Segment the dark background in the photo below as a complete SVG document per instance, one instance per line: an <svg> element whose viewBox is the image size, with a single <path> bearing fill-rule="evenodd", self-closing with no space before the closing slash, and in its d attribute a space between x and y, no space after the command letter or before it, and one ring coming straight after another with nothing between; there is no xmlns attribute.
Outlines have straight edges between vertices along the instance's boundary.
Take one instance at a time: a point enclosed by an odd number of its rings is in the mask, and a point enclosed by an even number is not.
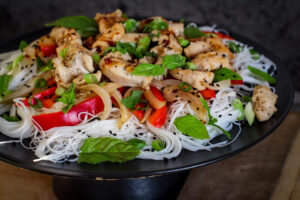
<svg viewBox="0 0 300 200"><path fill-rule="evenodd" d="M98 0L83 1L73 0L48 0L44 1L32 0L0 0L0 43L21 34L35 30L41 27L47 22L68 15L86 15L92 17L98 12L111 12L117 8L121 9L130 16L136 16L145 17L159 15L167 18L180 19L182 17L189 21L194 21L200 24L216 24L220 27L233 31L262 44L281 58L285 63L291 74L292 74L298 90L300 90L300 72L299 68L300 64L300 0L253 0L249 1L243 0L228 0L224 1L210 0L175 0L171 1L155 0L149 0L145 1L139 0L108 0L104 1Z"/></svg>

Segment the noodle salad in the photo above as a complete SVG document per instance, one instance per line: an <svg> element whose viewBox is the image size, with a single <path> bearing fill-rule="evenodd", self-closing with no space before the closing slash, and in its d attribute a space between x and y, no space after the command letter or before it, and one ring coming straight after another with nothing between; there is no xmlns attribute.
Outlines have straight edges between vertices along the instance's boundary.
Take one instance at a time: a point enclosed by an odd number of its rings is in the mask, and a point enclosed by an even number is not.
<svg viewBox="0 0 300 200"><path fill-rule="evenodd" d="M246 122L251 126L256 119L260 122L269 120L276 111L277 94L272 86L277 81L272 77L277 68L274 63L251 47L236 40L224 31L212 26L199 27L192 23L168 21L161 17L153 17L138 21L125 15L120 10L107 14L97 13L94 19L83 16L72 16L59 19L45 25L53 27L50 33L28 44L25 40L21 42L18 50L0 54L0 132L15 140L1 141L0 145L14 141L19 141L26 148L32 149L37 157L35 162L44 160L59 163L68 161L72 162L96 164L103 162L125 162L136 158L159 160L177 157L184 148L190 151L209 150L218 147L223 147L233 142L242 131L241 124ZM225 134L224 141L215 143L211 140ZM230 131L235 126L239 126L238 132L233 138ZM24 145L22 141L27 138L31 138L29 146Z"/></svg>

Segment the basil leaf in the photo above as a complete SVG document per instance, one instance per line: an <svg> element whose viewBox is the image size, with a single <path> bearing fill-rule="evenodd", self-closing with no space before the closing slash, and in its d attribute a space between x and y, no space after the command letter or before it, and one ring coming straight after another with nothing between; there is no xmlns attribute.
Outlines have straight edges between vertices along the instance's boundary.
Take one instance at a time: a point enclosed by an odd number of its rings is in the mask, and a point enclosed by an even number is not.
<svg viewBox="0 0 300 200"><path fill-rule="evenodd" d="M162 75L165 71L163 66L161 65L157 65L146 63L142 63L137 66L136 66L131 74L133 75L140 76L157 76Z"/></svg>
<svg viewBox="0 0 300 200"><path fill-rule="evenodd" d="M152 143L152 148L158 151L160 151L164 149L165 147L165 143L164 145L163 141L159 140L153 140Z"/></svg>
<svg viewBox="0 0 300 200"><path fill-rule="evenodd" d="M47 86L47 81L45 80L46 79L40 78L35 81L34 88L42 88L46 86Z"/></svg>
<svg viewBox="0 0 300 200"><path fill-rule="evenodd" d="M186 62L185 64L185 68L188 69L195 70L197 67L195 63L191 62Z"/></svg>
<svg viewBox="0 0 300 200"><path fill-rule="evenodd" d="M231 41L229 43L229 49L234 53L238 53L242 51L243 51L244 47L240 46L240 45L235 43Z"/></svg>
<svg viewBox="0 0 300 200"><path fill-rule="evenodd" d="M201 37L206 36L206 34L200 31L199 28L193 26L189 26L185 28L184 29L184 35L188 38L197 38Z"/></svg>
<svg viewBox="0 0 300 200"><path fill-rule="evenodd" d="M21 119L15 116L8 116L7 114L3 114L2 118L6 120L6 121L13 122L17 122L21 121Z"/></svg>
<svg viewBox="0 0 300 200"><path fill-rule="evenodd" d="M229 79L230 80L242 80L242 77L237 73L227 68L221 68L214 71L214 77L213 82L218 82L220 81Z"/></svg>
<svg viewBox="0 0 300 200"><path fill-rule="evenodd" d="M238 120L242 120L243 119L244 111L243 105L241 101L237 98L236 98L233 103L233 106L235 110L239 110L241 113L241 115L236 119Z"/></svg>
<svg viewBox="0 0 300 200"><path fill-rule="evenodd" d="M59 56L64 59L66 56L66 54L69 48L69 46L66 47L59 52Z"/></svg>
<svg viewBox="0 0 300 200"><path fill-rule="evenodd" d="M143 149L146 145L146 142L142 140L134 138L131 139L127 141L127 142L135 146L139 149Z"/></svg>
<svg viewBox="0 0 300 200"><path fill-rule="evenodd" d="M146 56L147 49L149 48L150 42L151 42L150 37L146 36L144 37L138 41L138 43L135 54L137 58L142 58L145 54Z"/></svg>
<svg viewBox="0 0 300 200"><path fill-rule="evenodd" d="M149 33L153 31L154 30L164 30L168 28L168 23L167 23L163 21L161 20L163 19L158 18L153 20L144 27L143 32Z"/></svg>
<svg viewBox="0 0 300 200"><path fill-rule="evenodd" d="M189 41L183 38L179 38L178 41L182 47L186 47L191 43Z"/></svg>
<svg viewBox="0 0 300 200"><path fill-rule="evenodd" d="M88 37L94 34L98 31L98 25L96 21L94 19L86 17L87 16L67 16L69 17L64 17L53 22L47 23L46 26L60 26L68 28L73 28L83 37Z"/></svg>
<svg viewBox="0 0 300 200"><path fill-rule="evenodd" d="M72 108L74 104L75 94L75 84L73 83L68 89L68 90L63 93L59 99L56 100L59 101L67 105L68 106L66 106L61 110L65 113L66 113Z"/></svg>
<svg viewBox="0 0 300 200"><path fill-rule="evenodd" d="M28 45L28 44L25 40L21 40L20 45L19 43L19 48L23 53L24 47L25 49Z"/></svg>
<svg viewBox="0 0 300 200"><path fill-rule="evenodd" d="M44 62L42 60L38 55L36 58L37 65L39 69L40 68L43 66L44 66Z"/></svg>
<svg viewBox="0 0 300 200"><path fill-rule="evenodd" d="M9 88L9 82L11 81L12 77L12 75L11 75L3 74L5 75L1 75L0 78L0 97L3 96L4 96L9 93L8 86Z"/></svg>
<svg viewBox="0 0 300 200"><path fill-rule="evenodd" d="M191 90L192 88L192 86L185 82L183 82L179 84L180 91L181 90L185 92L187 92Z"/></svg>
<svg viewBox="0 0 300 200"><path fill-rule="evenodd" d="M249 65L248 66L249 71L255 75L256 75L261 78L270 83L271 84L275 84L276 82L275 78L273 77L269 74L265 72L253 67Z"/></svg>
<svg viewBox="0 0 300 200"><path fill-rule="evenodd" d="M101 59L99 55L100 54L93 54L92 57L94 63L98 65Z"/></svg>
<svg viewBox="0 0 300 200"><path fill-rule="evenodd" d="M190 114L188 114L182 117L179 117L175 119L174 124L178 130L184 134L192 137L198 139L209 139L210 137L207 130L205 126L202 122L192 115Z"/></svg>
<svg viewBox="0 0 300 200"><path fill-rule="evenodd" d="M162 64L165 68L170 69L175 69L184 65L185 63L186 57L183 56L179 54L175 54L171 55L166 55L163 57Z"/></svg>
<svg viewBox="0 0 300 200"><path fill-rule="evenodd" d="M53 58L50 58L45 65L40 68L38 72L40 73L54 69L52 61Z"/></svg>
<svg viewBox="0 0 300 200"><path fill-rule="evenodd" d="M249 53L251 54L251 58L254 60L258 60L260 58L260 54L254 50L253 49L249 49Z"/></svg>
<svg viewBox="0 0 300 200"><path fill-rule="evenodd" d="M133 32L137 29L138 25L138 22L134 19L130 19L128 20L124 23L124 26L127 33L129 32Z"/></svg>
<svg viewBox="0 0 300 200"><path fill-rule="evenodd" d="M31 107L36 108L42 108L43 106L42 101L41 100L34 97L30 97L29 99L28 97L28 103Z"/></svg>
<svg viewBox="0 0 300 200"><path fill-rule="evenodd" d="M78 163L85 163L96 164L109 161L110 162L123 162L131 160L135 158L140 154L140 150L135 146L129 143L123 141L119 139L107 137L101 137L97 138L90 138L86 139L81 149L78 160Z"/></svg>
<svg viewBox="0 0 300 200"><path fill-rule="evenodd" d="M127 52L132 55L136 54L135 53L135 49L136 47L135 43L125 43L117 42L116 46L117 50L123 54L127 53Z"/></svg>
<svg viewBox="0 0 300 200"><path fill-rule="evenodd" d="M242 97L242 101L245 102L251 102L251 97L246 95L245 95L243 96Z"/></svg>
<svg viewBox="0 0 300 200"><path fill-rule="evenodd" d="M122 97L121 103L131 110L135 109L135 108L139 102L143 93L143 91L141 90L133 90L131 93L131 95L127 97L123 98Z"/></svg>
<svg viewBox="0 0 300 200"><path fill-rule="evenodd" d="M96 75L90 74L84 74L84 79L87 84L98 84L99 82L95 76Z"/></svg>
<svg viewBox="0 0 300 200"><path fill-rule="evenodd" d="M110 52L116 52L117 50L117 48L115 47L108 47L104 50L103 55L104 56L106 55Z"/></svg>

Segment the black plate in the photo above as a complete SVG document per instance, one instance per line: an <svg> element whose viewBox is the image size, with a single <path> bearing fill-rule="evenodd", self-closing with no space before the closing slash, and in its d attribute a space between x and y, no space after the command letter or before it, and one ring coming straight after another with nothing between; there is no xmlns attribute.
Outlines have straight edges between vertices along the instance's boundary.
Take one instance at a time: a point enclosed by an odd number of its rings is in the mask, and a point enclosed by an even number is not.
<svg viewBox="0 0 300 200"><path fill-rule="evenodd" d="M242 128L242 133L234 143L226 147L213 149L212 151L205 151L191 152L184 149L176 160L162 161L145 160L137 159L122 164L112 163L105 163L96 165L72 163L56 164L45 161L34 163L35 155L31 150L25 149L19 144L4 144L0 145L0 159L3 161L19 167L53 175L92 179L99 178L124 178L149 176L177 172L209 164L232 156L252 146L262 140L276 129L286 117L292 105L294 96L294 88L290 76L281 60L269 51L262 47L262 46L236 34L231 35L238 40L254 47L258 52L262 53L273 61L277 65L278 69L275 77L278 83L274 86L279 97L277 105L278 110L274 116L269 121L262 123L256 121L252 127L245 125ZM41 36L49 32L49 29L45 28L19 37L0 46L1 52L17 49L19 44L20 40L32 41ZM0 134L0 142L11 139L1 134Z"/></svg>

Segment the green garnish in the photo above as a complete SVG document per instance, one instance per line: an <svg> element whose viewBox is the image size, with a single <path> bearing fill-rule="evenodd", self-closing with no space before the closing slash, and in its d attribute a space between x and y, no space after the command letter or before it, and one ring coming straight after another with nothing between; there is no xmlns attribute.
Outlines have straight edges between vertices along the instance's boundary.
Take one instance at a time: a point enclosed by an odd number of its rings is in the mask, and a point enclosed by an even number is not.
<svg viewBox="0 0 300 200"><path fill-rule="evenodd" d="M251 97L246 95L245 95L243 96L242 97L242 101L245 102L251 102Z"/></svg>
<svg viewBox="0 0 300 200"><path fill-rule="evenodd" d="M66 90L62 87L58 87L55 91L55 94L58 96L62 96L62 95L65 91Z"/></svg>
<svg viewBox="0 0 300 200"><path fill-rule="evenodd" d="M136 66L131 74L133 75L140 76L157 76L162 75L165 71L163 66L161 65L157 65L146 63L142 63L137 66Z"/></svg>
<svg viewBox="0 0 300 200"><path fill-rule="evenodd" d="M22 52L24 49L25 48L29 45L28 44L25 40L21 40L20 45L19 43L19 48Z"/></svg>
<svg viewBox="0 0 300 200"><path fill-rule="evenodd" d="M146 145L146 142L142 140L134 138L131 139L127 141L127 142L135 146L139 149L143 149Z"/></svg>
<svg viewBox="0 0 300 200"><path fill-rule="evenodd" d="M179 38L178 41L182 47L186 47L191 43L189 41L183 38Z"/></svg>
<svg viewBox="0 0 300 200"><path fill-rule="evenodd" d="M47 81L45 80L46 79L40 78L35 81L34 88L42 88L46 86L47 86Z"/></svg>
<svg viewBox="0 0 300 200"><path fill-rule="evenodd" d="M37 65L39 69L40 68L43 66L44 66L44 62L42 60L38 55L36 58Z"/></svg>
<svg viewBox="0 0 300 200"><path fill-rule="evenodd" d="M184 134L192 137L198 139L209 139L210 137L207 130L205 126L202 122L192 115L191 114L187 114L187 115L180 117L176 118L174 122L174 124L178 130Z"/></svg>
<svg viewBox="0 0 300 200"><path fill-rule="evenodd" d="M42 101L41 100L34 97L30 97L29 99L28 97L28 103L31 107L36 108L42 108L43 106ZM34 104L31 103L34 102Z"/></svg>
<svg viewBox="0 0 300 200"><path fill-rule="evenodd" d="M117 48L115 47L108 47L104 50L103 55L104 56L106 55L110 52L116 52L117 50Z"/></svg>
<svg viewBox="0 0 300 200"><path fill-rule="evenodd" d="M195 63L191 62L186 62L185 64L185 68L188 69L195 70L197 67Z"/></svg>
<svg viewBox="0 0 300 200"><path fill-rule="evenodd" d="M148 33L152 32L154 30L166 30L164 29L168 28L168 24L165 22L161 20L163 19L158 18L151 21L151 22L144 27L143 32Z"/></svg>
<svg viewBox="0 0 300 200"><path fill-rule="evenodd" d="M85 16L67 16L69 17L64 17L57 20L53 22L47 23L46 26L60 26L68 28L73 28L82 36L80 37L86 38L93 35L94 34L98 31L98 25L96 21L92 18L89 18Z"/></svg>
<svg viewBox="0 0 300 200"><path fill-rule="evenodd" d="M270 83L271 84L275 84L276 82L275 78L271 76L271 75L263 71L253 67L249 65L248 64L248 68L250 72L266 81Z"/></svg>
<svg viewBox="0 0 300 200"><path fill-rule="evenodd" d="M159 140L153 140L152 143L152 148L158 151L160 151L164 149L165 147L165 145L163 141Z"/></svg>
<svg viewBox="0 0 300 200"><path fill-rule="evenodd" d="M50 58L45 65L40 68L38 72L40 73L54 69L52 61L53 58Z"/></svg>
<svg viewBox="0 0 300 200"><path fill-rule="evenodd" d="M123 98L122 97L121 103L126 107L131 110L134 110L137 105L140 101L141 97L143 93L143 91L141 90L133 90L130 95L130 96Z"/></svg>
<svg viewBox="0 0 300 200"><path fill-rule="evenodd" d="M243 119L244 111L243 105L241 101L237 98L236 98L233 103L233 106L235 110L239 110L241 113L241 115L236 119L238 120L242 120Z"/></svg>
<svg viewBox="0 0 300 200"><path fill-rule="evenodd" d="M84 163L97 164L103 162L119 162L119 163L131 160L135 158L140 154L140 150L134 145L130 143L122 141L122 140L114 138L106 137L100 137L98 138L90 138L86 139L83 145L80 150L80 153L78 159L78 163Z"/></svg>
<svg viewBox="0 0 300 200"><path fill-rule="evenodd" d="M117 50L123 54L128 53L133 55L135 54L135 50L136 46L135 43L125 43L117 42L116 46Z"/></svg>
<svg viewBox="0 0 300 200"><path fill-rule="evenodd" d="M74 106L75 92L75 84L73 83L68 89L68 90L63 93L59 99L56 100L59 101L65 104L66 104L66 106L62 108L62 110L65 114L66 113Z"/></svg>
<svg viewBox="0 0 300 200"><path fill-rule="evenodd" d="M185 63L186 57L183 56L179 54L174 54L172 55L165 55L163 58L162 63L163 67L164 67L168 69L175 69L184 65Z"/></svg>
<svg viewBox="0 0 300 200"><path fill-rule="evenodd" d="M200 31L199 28L193 26L189 26L185 28L184 31L184 35L188 38L197 38L206 36L206 34Z"/></svg>
<svg viewBox="0 0 300 200"><path fill-rule="evenodd" d="M224 80L242 80L242 77L237 73L227 68L221 68L214 71L214 77L213 82L218 82Z"/></svg>
<svg viewBox="0 0 300 200"><path fill-rule="evenodd" d="M255 114L253 109L252 104L251 102L248 102L245 107L245 117L247 121L250 126L253 124L255 118Z"/></svg>
<svg viewBox="0 0 300 200"><path fill-rule="evenodd" d="M21 121L21 119L15 116L10 116L6 114L3 114L2 118L6 120L6 121L13 122L17 122Z"/></svg>
<svg viewBox="0 0 300 200"><path fill-rule="evenodd" d="M249 49L249 53L251 54L251 58L254 60L258 60L260 58L260 54L254 50L253 49Z"/></svg>
<svg viewBox="0 0 300 200"><path fill-rule="evenodd" d="M9 89L8 91L9 83L11 80L12 79L12 75L2 74L4 75L0 75L0 100L1 102L1 97L6 95L10 93Z"/></svg>
<svg viewBox="0 0 300 200"><path fill-rule="evenodd" d="M62 50L59 52L59 56L64 59L66 56L66 54L69 48L69 46L66 47Z"/></svg>
<svg viewBox="0 0 300 200"><path fill-rule="evenodd" d="M12 71L10 70L12 70L16 67L17 67L18 64L23 60L24 56L23 54L20 54L11 64L7 66L8 70Z"/></svg>
<svg viewBox="0 0 300 200"><path fill-rule="evenodd" d="M138 26L138 22L134 19L128 19L124 24L124 26L127 34L129 32L134 32L136 30Z"/></svg>
<svg viewBox="0 0 300 200"><path fill-rule="evenodd" d="M180 91L181 90L185 92L187 92L191 90L192 88L193 87L189 84L185 82L183 82L179 84Z"/></svg>
<svg viewBox="0 0 300 200"><path fill-rule="evenodd" d="M238 53L242 51L243 51L244 47L240 46L240 45L235 43L231 41L229 43L229 49L234 53Z"/></svg>
<svg viewBox="0 0 300 200"><path fill-rule="evenodd" d="M95 75L91 74L84 74L84 79L87 84L98 84L99 82L96 77Z"/></svg>
<svg viewBox="0 0 300 200"><path fill-rule="evenodd" d="M99 86L102 87L107 83L104 81L100 83Z"/></svg>
<svg viewBox="0 0 300 200"><path fill-rule="evenodd" d="M92 56L93 62L97 65L98 65L101 59L99 55L100 54L93 54Z"/></svg>
<svg viewBox="0 0 300 200"><path fill-rule="evenodd" d="M137 58L141 58L145 55L148 48L149 48L150 42L151 42L150 37L146 36L142 38L138 41L138 42L135 54Z"/></svg>

